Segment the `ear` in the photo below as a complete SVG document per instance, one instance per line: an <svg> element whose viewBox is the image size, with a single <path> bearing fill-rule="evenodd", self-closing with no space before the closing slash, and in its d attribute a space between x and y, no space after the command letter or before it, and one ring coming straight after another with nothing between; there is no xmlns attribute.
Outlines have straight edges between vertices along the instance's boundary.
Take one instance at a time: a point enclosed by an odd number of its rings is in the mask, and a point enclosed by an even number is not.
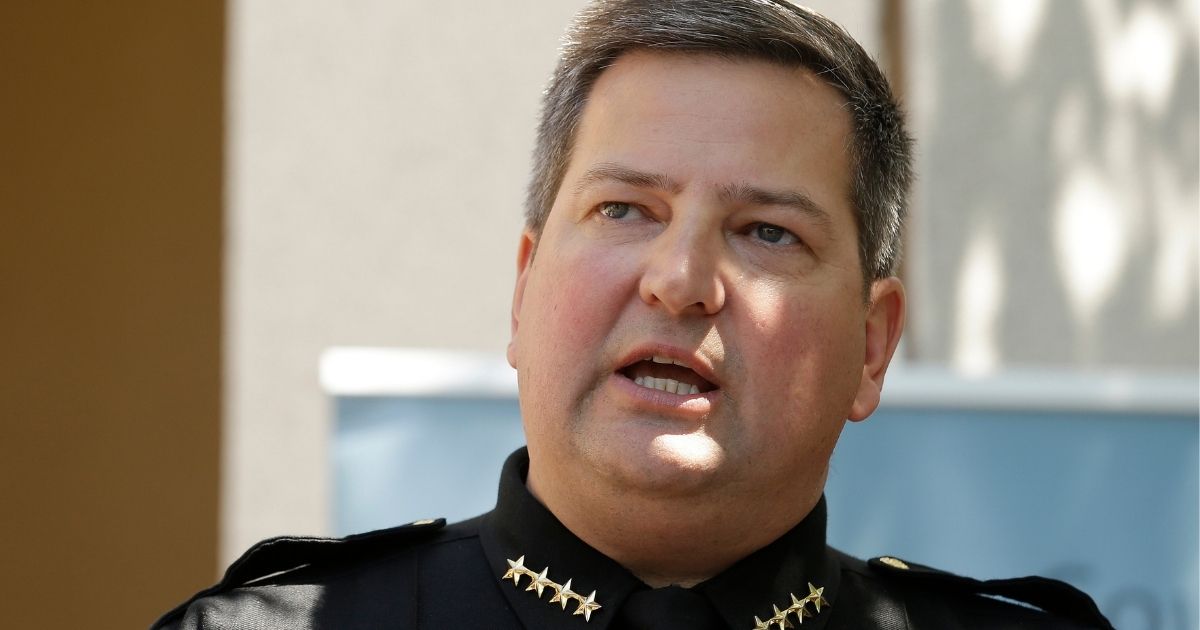
<svg viewBox="0 0 1200 630"><path fill-rule="evenodd" d="M865 320L865 346L863 370L859 388L847 419L854 421L864 420L878 407L885 374L898 344L904 326L906 302L903 285L897 277L889 277L872 283L870 302Z"/></svg>
<svg viewBox="0 0 1200 630"><path fill-rule="evenodd" d="M511 314L511 330L510 341L507 348L507 360L512 367L516 368L516 351L518 340L519 321L524 291L529 273L533 260L533 254L536 247L536 235L527 227L522 233L518 246L517 257L517 276L514 291Z"/></svg>

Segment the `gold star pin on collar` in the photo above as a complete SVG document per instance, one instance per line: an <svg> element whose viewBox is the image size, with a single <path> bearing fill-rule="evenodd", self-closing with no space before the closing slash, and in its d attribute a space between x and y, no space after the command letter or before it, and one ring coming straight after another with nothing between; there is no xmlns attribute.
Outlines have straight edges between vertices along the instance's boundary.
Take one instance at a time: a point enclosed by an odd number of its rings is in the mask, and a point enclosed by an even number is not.
<svg viewBox="0 0 1200 630"><path fill-rule="evenodd" d="M573 615L583 615L585 618L585 622L590 620L590 616L592 612L599 609L600 605L595 602L595 590L582 601L581 600Z"/></svg>
<svg viewBox="0 0 1200 630"><path fill-rule="evenodd" d="M535 591L539 600L546 588L554 592L547 603L558 603L565 612L568 603L573 600L576 604L576 608L572 614L584 616L585 622L590 622L591 614L602 607L596 600L596 593L594 589L586 598L571 590L572 581L568 579L566 583L561 585L548 578L548 566L538 573L524 566L525 556L521 555L517 560L506 559L509 568L501 578L502 582L511 579L514 585L520 587L520 577L529 577L530 581L524 591Z"/></svg>
<svg viewBox="0 0 1200 630"><path fill-rule="evenodd" d="M548 579L548 569L545 569L531 581L525 590L528 591L536 591L538 597L540 598L544 589L551 583Z"/></svg>
<svg viewBox="0 0 1200 630"><path fill-rule="evenodd" d="M519 579L521 575L526 574L527 571L524 566L524 556L522 555L515 561L508 559L507 562L510 568L505 573L502 578L502 580L512 579L515 586L518 585Z"/></svg>
<svg viewBox="0 0 1200 630"><path fill-rule="evenodd" d="M817 588L810 582L808 586L810 593L805 599L814 604L815 610L818 614L821 610L821 606L829 606L828 602L823 596L824 587ZM792 595L793 601L795 601L794 595Z"/></svg>
<svg viewBox="0 0 1200 630"><path fill-rule="evenodd" d="M814 613L820 613L823 606L827 608L832 607L823 596L824 587L818 588L808 582L809 594L803 598L798 598L790 592L791 605L781 610L776 604L772 606L774 615L765 620L755 616L753 630L771 630L775 628L781 630L795 627L791 619L791 615L795 616L796 624L803 624L804 619L813 617ZM814 611L809 611L807 605L813 604Z"/></svg>

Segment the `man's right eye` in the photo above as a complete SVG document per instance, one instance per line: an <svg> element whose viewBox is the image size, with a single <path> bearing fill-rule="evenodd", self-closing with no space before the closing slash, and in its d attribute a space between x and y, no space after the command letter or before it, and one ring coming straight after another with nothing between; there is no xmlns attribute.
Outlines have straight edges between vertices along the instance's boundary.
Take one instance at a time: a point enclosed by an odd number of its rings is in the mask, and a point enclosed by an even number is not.
<svg viewBox="0 0 1200 630"><path fill-rule="evenodd" d="M625 217L632 211L637 212L636 208L630 204L619 202L605 202L599 207L599 212L607 217L614 219L621 219Z"/></svg>

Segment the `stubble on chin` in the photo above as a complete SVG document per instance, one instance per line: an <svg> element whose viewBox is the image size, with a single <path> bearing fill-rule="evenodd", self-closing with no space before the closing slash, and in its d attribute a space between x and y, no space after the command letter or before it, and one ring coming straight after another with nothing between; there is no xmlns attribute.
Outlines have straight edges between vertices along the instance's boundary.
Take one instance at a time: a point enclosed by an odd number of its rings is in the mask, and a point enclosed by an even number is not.
<svg viewBox="0 0 1200 630"><path fill-rule="evenodd" d="M726 450L700 425L689 431L680 431L678 423L647 418L623 418L593 414L584 419L581 415L575 419L584 430L571 433L572 451L578 455L576 464L587 478L603 486L606 491L618 496L668 499L682 499L708 495L720 484L726 462Z"/></svg>

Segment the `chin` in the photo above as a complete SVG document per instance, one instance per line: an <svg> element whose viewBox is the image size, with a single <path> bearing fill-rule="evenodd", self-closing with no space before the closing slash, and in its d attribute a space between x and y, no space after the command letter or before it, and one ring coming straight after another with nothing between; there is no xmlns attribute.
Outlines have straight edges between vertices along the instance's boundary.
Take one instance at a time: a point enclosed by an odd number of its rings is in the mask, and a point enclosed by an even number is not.
<svg viewBox="0 0 1200 630"><path fill-rule="evenodd" d="M609 478L612 484L632 492L669 496L683 496L704 493L719 483L726 459L725 450L708 435L698 431L691 433L665 433L639 440L628 433L615 440L605 440L595 448L585 449L586 458Z"/></svg>

